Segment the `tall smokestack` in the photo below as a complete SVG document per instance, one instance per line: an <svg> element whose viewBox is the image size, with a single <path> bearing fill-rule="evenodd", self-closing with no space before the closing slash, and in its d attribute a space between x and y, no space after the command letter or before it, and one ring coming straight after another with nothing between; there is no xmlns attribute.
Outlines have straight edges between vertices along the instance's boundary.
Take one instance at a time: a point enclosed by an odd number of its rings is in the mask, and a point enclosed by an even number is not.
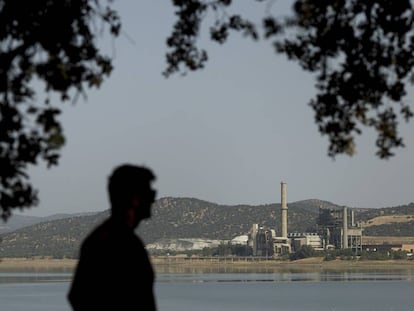
<svg viewBox="0 0 414 311"><path fill-rule="evenodd" d="M345 206L343 209L343 248L346 249L348 248L348 230L347 209Z"/></svg>
<svg viewBox="0 0 414 311"><path fill-rule="evenodd" d="M285 182L281 182L281 233L282 237L288 238L287 237L287 214L288 210L286 198L287 198L286 191L286 184Z"/></svg>
<svg viewBox="0 0 414 311"><path fill-rule="evenodd" d="M354 211L355 210L351 210L351 227L355 227Z"/></svg>

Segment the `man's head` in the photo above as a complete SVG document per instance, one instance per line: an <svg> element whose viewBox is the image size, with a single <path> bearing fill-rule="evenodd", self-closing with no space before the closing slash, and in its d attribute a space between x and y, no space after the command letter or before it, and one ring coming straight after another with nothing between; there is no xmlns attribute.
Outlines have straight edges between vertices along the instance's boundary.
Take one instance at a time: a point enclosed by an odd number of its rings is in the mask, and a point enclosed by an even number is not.
<svg viewBox="0 0 414 311"><path fill-rule="evenodd" d="M123 216L128 215L130 219L133 219L133 226L136 226L140 220L151 217L151 206L155 199L156 191L151 188L151 182L155 180L155 176L151 170L145 167L128 164L124 164L114 169L114 170L109 178L108 188L111 205L111 211L113 216Z"/></svg>

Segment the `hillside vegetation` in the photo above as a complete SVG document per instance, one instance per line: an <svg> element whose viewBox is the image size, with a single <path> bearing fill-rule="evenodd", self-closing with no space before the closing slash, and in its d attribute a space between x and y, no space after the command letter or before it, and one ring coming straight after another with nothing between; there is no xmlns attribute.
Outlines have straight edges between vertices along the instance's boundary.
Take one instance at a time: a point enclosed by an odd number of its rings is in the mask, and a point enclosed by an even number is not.
<svg viewBox="0 0 414 311"><path fill-rule="evenodd" d="M361 223L364 229L365 228L374 226L378 226L386 224L405 223L409 223L414 221L414 215L393 215L391 216L379 216L369 220Z"/></svg>

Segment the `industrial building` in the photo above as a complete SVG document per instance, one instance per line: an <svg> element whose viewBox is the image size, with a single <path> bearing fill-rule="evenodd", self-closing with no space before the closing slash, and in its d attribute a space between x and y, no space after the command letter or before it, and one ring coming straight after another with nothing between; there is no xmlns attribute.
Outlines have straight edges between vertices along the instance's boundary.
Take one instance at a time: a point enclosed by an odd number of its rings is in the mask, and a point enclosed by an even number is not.
<svg viewBox="0 0 414 311"><path fill-rule="evenodd" d="M254 256L276 257L288 254L299 249L304 245L312 246L315 250L338 249L352 249L356 253L362 250L362 228L355 224L354 211L349 210L345 207L342 209L329 209L320 207L319 211L318 226L318 231L309 233L288 233L288 224L287 187L286 182L281 182L281 209L280 226L281 230L280 235L276 235L276 230L271 228L266 228L254 223L248 237L248 245L252 247Z"/></svg>
<svg viewBox="0 0 414 311"><path fill-rule="evenodd" d="M348 210L345 206L343 209L333 209L319 208L318 231L321 236L324 249L351 249L356 253L362 251L362 235L363 231L361 227L355 224L354 211Z"/></svg>
<svg viewBox="0 0 414 311"><path fill-rule="evenodd" d="M289 233L288 236L291 242L291 247L293 251L295 251L299 249L304 245L308 245L313 247L313 249L318 250L323 250L323 245L321 237L318 233L310 232L312 233L298 233L294 232L296 233Z"/></svg>
<svg viewBox="0 0 414 311"><path fill-rule="evenodd" d="M249 245L252 247L254 256L271 256L275 257L291 253L291 240L288 236L287 219L288 215L286 183L282 181L281 186L281 222L280 226L281 228L281 232L280 236L276 236L276 232L274 229L266 228L257 224L253 224L251 231L249 234Z"/></svg>
<svg viewBox="0 0 414 311"><path fill-rule="evenodd" d="M275 235L275 231L272 229L267 229L254 223L248 241L248 245L252 247L253 251L253 256L272 257L274 253L273 244L273 239Z"/></svg>

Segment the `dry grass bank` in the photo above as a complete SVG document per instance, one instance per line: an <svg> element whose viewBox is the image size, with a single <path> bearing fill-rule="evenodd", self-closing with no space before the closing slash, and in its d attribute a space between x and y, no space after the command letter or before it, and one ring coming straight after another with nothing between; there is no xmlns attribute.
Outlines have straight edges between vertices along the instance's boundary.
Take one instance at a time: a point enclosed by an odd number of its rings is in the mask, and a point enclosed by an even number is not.
<svg viewBox="0 0 414 311"><path fill-rule="evenodd" d="M397 269L414 270L414 260L390 260L382 261L369 260L365 261L343 260L323 261L323 258L310 258L294 261L280 261L276 260L258 261L250 262L252 261L210 260L191 260L184 258L152 258L152 263L157 271L166 272L186 272L189 270L194 270L213 271L231 269L243 271L264 270L285 270L289 271L298 270L310 270L314 269L323 270L340 270L359 269L363 270L392 269ZM8 271L12 270L21 271L39 271L43 270L50 271L72 271L76 266L78 260L72 259L40 259L36 258L32 259L18 258L5 258L0 260L0 271Z"/></svg>
<svg viewBox="0 0 414 311"><path fill-rule="evenodd" d="M34 258L2 258L0 261L0 271L9 270L71 270L76 266L77 260L71 259L52 259L46 258L42 259Z"/></svg>

